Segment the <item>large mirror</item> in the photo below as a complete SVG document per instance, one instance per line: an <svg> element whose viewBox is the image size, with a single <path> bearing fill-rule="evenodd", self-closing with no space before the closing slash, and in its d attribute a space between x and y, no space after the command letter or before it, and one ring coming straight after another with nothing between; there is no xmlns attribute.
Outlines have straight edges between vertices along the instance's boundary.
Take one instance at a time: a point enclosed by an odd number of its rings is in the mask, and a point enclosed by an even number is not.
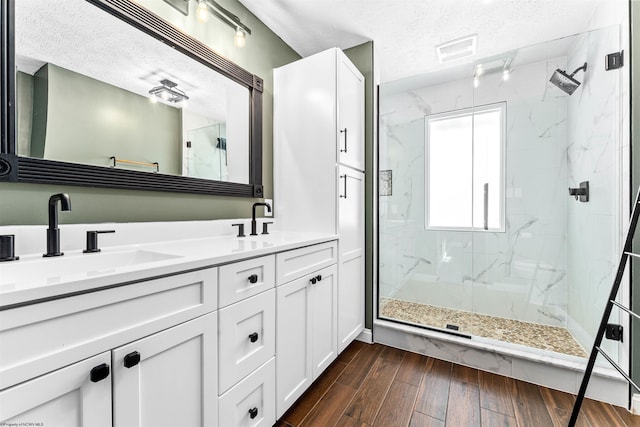
<svg viewBox="0 0 640 427"><path fill-rule="evenodd" d="M47 0L2 0L3 48L10 56L3 58L3 134L1 178L13 181L58 183L110 187L261 197L261 79L242 69L135 3L127 0L68 0L52 2Z"/></svg>

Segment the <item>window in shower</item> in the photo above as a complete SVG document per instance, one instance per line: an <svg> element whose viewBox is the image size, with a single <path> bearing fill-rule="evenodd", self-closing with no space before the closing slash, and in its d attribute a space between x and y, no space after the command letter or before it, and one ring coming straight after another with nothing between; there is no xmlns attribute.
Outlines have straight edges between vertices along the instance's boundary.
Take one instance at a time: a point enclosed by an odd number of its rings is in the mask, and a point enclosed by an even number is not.
<svg viewBox="0 0 640 427"><path fill-rule="evenodd" d="M435 229L504 231L504 213L505 125L506 103L498 103L484 106L425 116L426 158L425 188L426 192L425 202L426 206L425 225L426 229Z"/></svg>

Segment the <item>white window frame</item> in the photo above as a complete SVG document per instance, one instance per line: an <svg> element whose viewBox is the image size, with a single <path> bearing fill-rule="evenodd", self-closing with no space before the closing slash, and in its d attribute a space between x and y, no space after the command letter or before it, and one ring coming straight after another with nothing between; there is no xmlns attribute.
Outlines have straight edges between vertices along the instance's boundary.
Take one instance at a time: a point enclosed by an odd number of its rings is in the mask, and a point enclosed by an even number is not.
<svg viewBox="0 0 640 427"><path fill-rule="evenodd" d="M425 168L425 189L424 193L425 199L425 229L429 230L452 231L489 232L505 232L506 230L506 161L506 126L507 102L500 102L467 108L433 114L425 116L424 126L425 134L425 150L424 154ZM430 185L429 178L430 174L429 163L430 144L429 125L430 121L467 116L472 116L472 131L473 129L473 116L478 113L486 112L499 109L501 118L500 157L500 181L499 188L500 192L499 199L499 227L485 229L482 227L475 227L472 225L468 227L436 226L430 225L429 211L429 193ZM473 149L473 135L472 137L472 151ZM472 200L475 195L472 191Z"/></svg>

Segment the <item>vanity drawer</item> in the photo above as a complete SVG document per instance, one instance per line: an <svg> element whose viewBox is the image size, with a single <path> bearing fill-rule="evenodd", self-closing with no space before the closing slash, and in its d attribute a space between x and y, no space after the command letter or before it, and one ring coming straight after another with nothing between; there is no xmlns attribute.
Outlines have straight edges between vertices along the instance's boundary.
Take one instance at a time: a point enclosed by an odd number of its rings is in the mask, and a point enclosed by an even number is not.
<svg viewBox="0 0 640 427"><path fill-rule="evenodd" d="M271 358L267 363L241 381L219 398L219 426L233 426L250 427L258 426L271 427L276 423L275 412L275 359Z"/></svg>
<svg viewBox="0 0 640 427"><path fill-rule="evenodd" d="M333 241L278 253L276 257L277 286L291 281L337 262L337 242Z"/></svg>
<svg viewBox="0 0 640 427"><path fill-rule="evenodd" d="M263 364L275 355L275 288L257 295L222 309L218 311L219 319L219 359L219 392L223 393L244 377Z"/></svg>
<svg viewBox="0 0 640 427"><path fill-rule="evenodd" d="M11 309L0 312L0 389L4 388L70 364L208 313L217 310L217 267L161 278Z"/></svg>
<svg viewBox="0 0 640 427"><path fill-rule="evenodd" d="M267 256L229 264L219 267L219 307L224 307L262 292L275 286L275 255Z"/></svg>

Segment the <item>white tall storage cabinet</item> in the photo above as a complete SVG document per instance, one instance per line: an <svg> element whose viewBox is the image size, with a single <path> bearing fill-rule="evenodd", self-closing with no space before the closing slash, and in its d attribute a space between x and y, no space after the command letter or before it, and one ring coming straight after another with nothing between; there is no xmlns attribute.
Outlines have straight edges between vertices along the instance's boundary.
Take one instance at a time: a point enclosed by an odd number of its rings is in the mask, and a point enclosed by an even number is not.
<svg viewBox="0 0 640 427"><path fill-rule="evenodd" d="M338 352L342 351L364 328L364 77L340 49L332 48L274 70L274 209L280 225L284 230L332 233L339 234L338 281L337 301Z"/></svg>

